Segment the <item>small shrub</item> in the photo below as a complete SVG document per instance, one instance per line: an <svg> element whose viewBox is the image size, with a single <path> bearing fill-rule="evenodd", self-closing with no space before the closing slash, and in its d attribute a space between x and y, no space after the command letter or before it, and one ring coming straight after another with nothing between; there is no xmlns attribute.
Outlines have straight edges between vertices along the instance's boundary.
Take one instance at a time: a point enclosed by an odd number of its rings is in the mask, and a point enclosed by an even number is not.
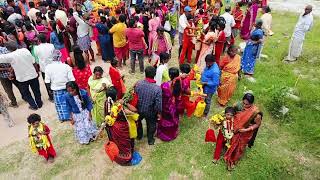
<svg viewBox="0 0 320 180"><path fill-rule="evenodd" d="M292 120L293 118L291 115L291 111L290 106L291 102L288 101L290 101L287 97L287 92L288 92L290 88L286 86L278 87L273 86L269 91L270 97L267 101L266 106L268 110L273 117L281 122L288 122Z"/></svg>

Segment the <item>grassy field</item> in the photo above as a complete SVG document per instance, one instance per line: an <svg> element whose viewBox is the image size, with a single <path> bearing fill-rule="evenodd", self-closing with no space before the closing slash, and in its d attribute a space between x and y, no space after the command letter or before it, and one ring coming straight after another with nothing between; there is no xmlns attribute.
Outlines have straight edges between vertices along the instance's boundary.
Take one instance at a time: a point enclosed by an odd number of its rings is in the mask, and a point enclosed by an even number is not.
<svg viewBox="0 0 320 180"><path fill-rule="evenodd" d="M143 155L143 160L140 165L133 167L121 167L109 160L104 153L103 146L104 140L102 139L87 146L80 146L75 142L71 125L58 123L53 126L53 140L58 156L53 164L45 164L41 158L31 153L26 140L22 142L17 142L4 148L0 149L0 179L16 178L21 179L73 179L77 178L84 179L212 179L319 179L320 175L320 125L319 121L320 117L320 53L319 49L320 39L320 26L319 19L315 19L315 24L311 32L307 36L304 46L303 56L296 63L287 64L282 61L288 50L289 38L297 19L297 15L273 13L273 30L276 34L268 39L264 47L263 53L268 55L269 59L263 59L257 63L255 76L257 83L251 83L244 79L239 82L237 90L230 104L240 99L245 91L251 90L255 95L257 104L265 114L262 126L259 131L255 145L252 149L248 149L245 155L233 172L228 172L223 161L214 166L211 162L214 145L204 143L204 135L207 129L207 122L194 118L185 118L181 120L180 134L175 141L167 143L162 143L157 140L156 145L151 147L147 145L146 140L136 142L136 149ZM134 84L133 79L142 78L140 74L127 80L127 84ZM284 106L290 110L287 114L283 115L278 111ZM171 62L172 66L177 64L177 54L174 54ZM211 113L222 111L213 103ZM299 98L287 98L287 91Z"/></svg>

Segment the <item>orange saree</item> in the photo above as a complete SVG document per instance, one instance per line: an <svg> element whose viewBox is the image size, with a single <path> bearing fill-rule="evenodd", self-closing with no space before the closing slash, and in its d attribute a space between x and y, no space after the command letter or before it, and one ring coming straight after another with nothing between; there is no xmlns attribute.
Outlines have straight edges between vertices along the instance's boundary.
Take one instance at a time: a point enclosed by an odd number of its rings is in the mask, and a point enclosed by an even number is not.
<svg viewBox="0 0 320 180"><path fill-rule="evenodd" d="M255 131L247 131L249 132L239 133L235 133L231 140L230 147L225 154L225 155L224 159L228 166L235 165L240 159L244 153L246 147L252 136L254 132ZM244 109L240 108L243 110L237 112L234 118L234 131L236 132L240 129L247 128L258 114L259 110L255 105L253 105L248 109Z"/></svg>
<svg viewBox="0 0 320 180"><path fill-rule="evenodd" d="M239 55L237 55L233 58L231 59L230 55L225 55L222 59L219 65L222 71L220 81L220 85L218 89L218 103L221 105L225 106L232 96L235 89L236 89L238 77L238 71L240 70L241 60Z"/></svg>

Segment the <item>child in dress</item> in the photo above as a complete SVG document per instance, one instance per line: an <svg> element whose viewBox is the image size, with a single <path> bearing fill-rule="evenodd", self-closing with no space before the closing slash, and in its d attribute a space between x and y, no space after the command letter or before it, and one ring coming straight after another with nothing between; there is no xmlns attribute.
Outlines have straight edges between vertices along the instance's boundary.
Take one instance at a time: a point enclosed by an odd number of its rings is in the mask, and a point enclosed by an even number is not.
<svg viewBox="0 0 320 180"><path fill-rule="evenodd" d="M7 107L7 99L0 91L0 114L2 114L4 118L5 121L7 121L9 127L13 127L15 123L14 122L10 115L9 114Z"/></svg>
<svg viewBox="0 0 320 180"><path fill-rule="evenodd" d="M98 131L96 126L93 122L91 112L93 105L91 100L88 95L87 91L84 90L79 88L75 81L71 81L66 84L66 85L68 93L65 95L66 97L67 108L71 114L71 124L73 124L75 129L75 136L79 143L82 144L88 144L94 140Z"/></svg>
<svg viewBox="0 0 320 180"><path fill-rule="evenodd" d="M230 142L233 135L234 120L235 110L233 107L227 107L225 110L225 118L220 125L216 143L216 147L214 152L214 156L213 163L217 163L217 162L220 158L221 152L224 146L225 145L228 149L230 146Z"/></svg>
<svg viewBox="0 0 320 180"><path fill-rule="evenodd" d="M29 139L31 148L34 153L38 151L38 154L42 156L49 162L53 162L54 159L56 155L56 153L49 136L50 130L47 125L45 125L42 121L41 123L41 119L40 115L36 114L32 114L27 118L28 124L29 122L28 131Z"/></svg>

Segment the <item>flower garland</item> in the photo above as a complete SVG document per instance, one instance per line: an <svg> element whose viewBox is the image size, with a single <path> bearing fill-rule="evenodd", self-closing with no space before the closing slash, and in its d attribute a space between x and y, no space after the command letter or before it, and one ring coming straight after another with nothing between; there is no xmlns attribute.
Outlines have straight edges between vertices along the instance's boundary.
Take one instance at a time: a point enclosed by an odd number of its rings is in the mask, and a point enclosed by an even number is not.
<svg viewBox="0 0 320 180"><path fill-rule="evenodd" d="M114 103L111 108L110 115L107 115L105 118L105 122L106 120L107 125L112 126L113 126L113 125L122 109L122 104L118 103Z"/></svg>

